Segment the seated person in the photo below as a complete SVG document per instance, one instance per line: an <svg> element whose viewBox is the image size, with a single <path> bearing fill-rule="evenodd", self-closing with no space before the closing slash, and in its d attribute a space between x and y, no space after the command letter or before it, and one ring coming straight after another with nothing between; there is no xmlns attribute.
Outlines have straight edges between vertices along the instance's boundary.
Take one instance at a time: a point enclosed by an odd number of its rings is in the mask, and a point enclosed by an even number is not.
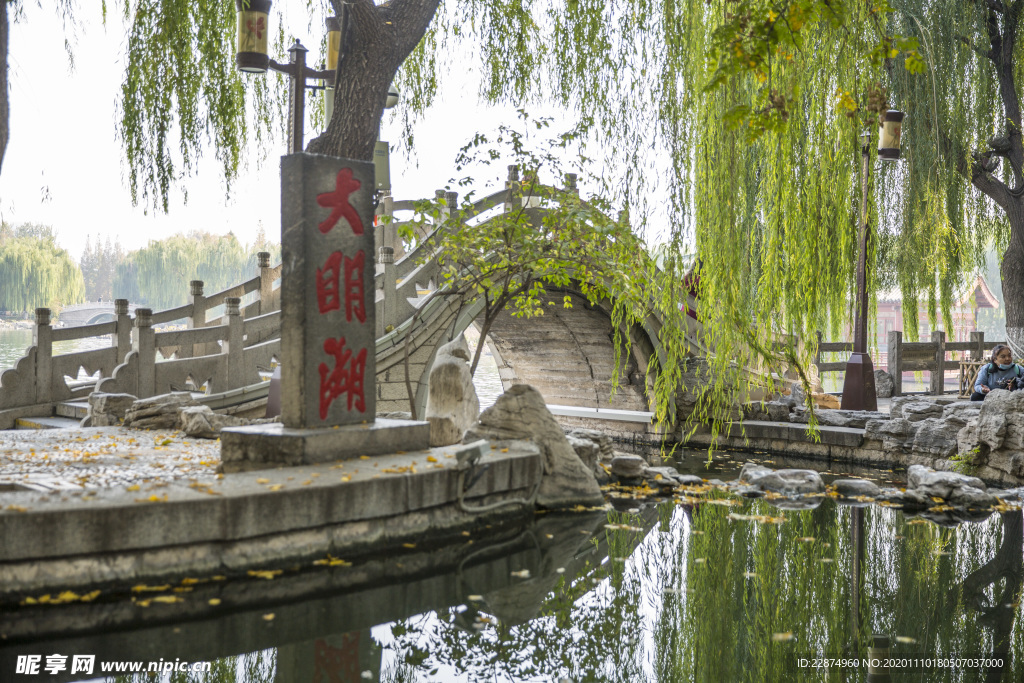
<svg viewBox="0 0 1024 683"><path fill-rule="evenodd" d="M1013 362L1011 350L1006 345L995 345L992 354L991 361L982 367L978 374L971 399L973 401L983 401L988 393L993 389L1008 389L1010 382L1024 376L1024 368Z"/></svg>

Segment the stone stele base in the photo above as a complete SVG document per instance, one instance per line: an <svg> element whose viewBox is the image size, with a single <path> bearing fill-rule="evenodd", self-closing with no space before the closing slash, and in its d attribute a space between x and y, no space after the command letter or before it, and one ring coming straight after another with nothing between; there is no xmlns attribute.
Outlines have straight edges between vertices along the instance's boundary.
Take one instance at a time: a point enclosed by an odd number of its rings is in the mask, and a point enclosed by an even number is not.
<svg viewBox="0 0 1024 683"><path fill-rule="evenodd" d="M255 425L223 429L220 434L223 471L229 473L330 462L363 456L369 456L429 449L430 423L423 421L377 419L373 423L352 425L323 429L300 429L288 428L279 423Z"/></svg>

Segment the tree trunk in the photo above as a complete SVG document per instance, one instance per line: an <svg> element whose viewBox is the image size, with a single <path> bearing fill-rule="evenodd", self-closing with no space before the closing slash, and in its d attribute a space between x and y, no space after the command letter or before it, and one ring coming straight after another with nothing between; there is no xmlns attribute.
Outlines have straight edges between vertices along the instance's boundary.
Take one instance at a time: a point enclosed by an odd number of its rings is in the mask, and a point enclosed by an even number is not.
<svg viewBox="0 0 1024 683"><path fill-rule="evenodd" d="M1005 211L1011 227L1010 239L1001 264L1001 275L1004 299L1006 332L1008 341L1015 358L1024 357L1024 198L1015 198Z"/></svg>
<svg viewBox="0 0 1024 683"><path fill-rule="evenodd" d="M371 161L388 90L398 69L422 38L436 11L440 0L395 0L375 6L372 0L356 0L346 4L348 19L342 21L343 33L334 100L334 112L325 132L311 141L307 147L308 152ZM338 17L342 17L343 6L341 0L331 0Z"/></svg>
<svg viewBox="0 0 1024 683"><path fill-rule="evenodd" d="M0 0L0 170L2 166L5 151L9 138L9 98L8 75L8 47L9 37L8 4L7 0Z"/></svg>

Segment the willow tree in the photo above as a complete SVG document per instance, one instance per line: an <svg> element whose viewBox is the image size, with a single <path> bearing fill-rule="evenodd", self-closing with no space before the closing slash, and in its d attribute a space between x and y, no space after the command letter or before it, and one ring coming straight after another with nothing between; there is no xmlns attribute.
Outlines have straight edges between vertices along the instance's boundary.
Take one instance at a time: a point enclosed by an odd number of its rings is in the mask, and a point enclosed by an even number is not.
<svg viewBox="0 0 1024 683"><path fill-rule="evenodd" d="M60 310L67 305L81 302L84 297L84 283L81 271L65 249L60 248L50 227L31 224L12 226L3 223L0 227L0 310L15 312L29 312L38 307L47 307L59 314Z"/></svg>

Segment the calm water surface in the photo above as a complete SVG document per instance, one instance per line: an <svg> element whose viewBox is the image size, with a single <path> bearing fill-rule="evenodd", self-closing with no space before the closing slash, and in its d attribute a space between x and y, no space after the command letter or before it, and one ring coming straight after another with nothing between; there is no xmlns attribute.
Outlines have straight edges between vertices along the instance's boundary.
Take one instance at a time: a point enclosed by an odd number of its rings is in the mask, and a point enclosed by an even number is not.
<svg viewBox="0 0 1024 683"><path fill-rule="evenodd" d="M967 663L921 671L890 670L892 681L1024 681L1024 650L1020 603L1024 530L1021 512L998 513L983 521L947 528L882 507L850 508L826 499L814 510L781 510L764 500L737 500L713 493L646 506L627 498L616 500L617 510L539 516L526 530L474 530L471 540L442 548L410 549L337 567L291 567L272 581L248 577L187 585L194 590L174 594L170 585L156 593L182 598L179 603L142 606L125 596L102 596L93 604L78 607L14 608L4 614L0 666L9 667L18 653L97 654L99 660L210 661L211 672L155 680L236 682L363 681L868 681L866 667L814 672L797 668L800 658L866 656L873 633L891 637L891 654L910 659L991 658L984 666ZM144 675L93 680L144 681Z"/></svg>

